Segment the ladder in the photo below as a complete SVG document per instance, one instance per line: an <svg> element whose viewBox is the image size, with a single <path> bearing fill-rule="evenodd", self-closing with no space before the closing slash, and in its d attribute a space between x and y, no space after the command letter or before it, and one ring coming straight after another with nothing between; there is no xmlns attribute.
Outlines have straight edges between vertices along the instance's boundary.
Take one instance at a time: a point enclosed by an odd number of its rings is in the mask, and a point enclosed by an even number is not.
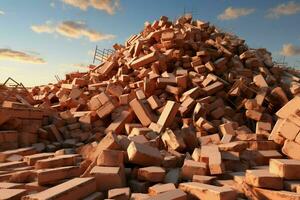
<svg viewBox="0 0 300 200"><path fill-rule="evenodd" d="M99 49L97 45L96 46L95 51L93 59L93 63L94 65L96 60L97 61L103 62L107 60L109 56L115 52L114 50L110 49Z"/></svg>

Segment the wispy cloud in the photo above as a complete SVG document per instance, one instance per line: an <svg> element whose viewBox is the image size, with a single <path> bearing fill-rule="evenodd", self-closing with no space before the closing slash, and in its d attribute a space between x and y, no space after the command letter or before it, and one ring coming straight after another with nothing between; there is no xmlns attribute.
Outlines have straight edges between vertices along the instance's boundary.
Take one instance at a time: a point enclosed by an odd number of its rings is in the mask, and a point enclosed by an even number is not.
<svg viewBox="0 0 300 200"><path fill-rule="evenodd" d="M15 50L4 48L2 49L0 49L0 59L5 60L9 60L21 62L36 64L45 64L46 62L41 58L35 55L31 55L25 52Z"/></svg>
<svg viewBox="0 0 300 200"><path fill-rule="evenodd" d="M51 24L53 23L48 23L41 25L35 25L31 26L31 28L34 32L41 33L57 33L61 35L69 38L78 39L84 37L88 38L91 42L94 42L104 40L110 40L116 37L114 36L116 35L102 33L89 28L87 26L84 22L78 21L65 21L55 25Z"/></svg>
<svg viewBox="0 0 300 200"><path fill-rule="evenodd" d="M106 12L111 15L115 13L115 11L120 9L120 1L118 0L62 0L64 3L80 9L85 11L86 10L90 7L100 10L102 10Z"/></svg>
<svg viewBox="0 0 300 200"><path fill-rule="evenodd" d="M288 15L292 15L297 13L300 12L300 3L296 3L293 1L289 1L289 2L285 4L285 3L277 5L276 7L269 9L268 14L267 13L266 17L271 18L279 18L281 16Z"/></svg>
<svg viewBox="0 0 300 200"><path fill-rule="evenodd" d="M296 46L290 43L286 44L283 44L283 46L281 50L280 54L288 57L293 56L300 56L300 46Z"/></svg>
<svg viewBox="0 0 300 200"><path fill-rule="evenodd" d="M47 21L45 24L41 25L32 25L31 28L34 32L39 33L52 33L56 30L53 27L52 23L51 21Z"/></svg>
<svg viewBox="0 0 300 200"><path fill-rule="evenodd" d="M1 10L0 11L0 15L5 15L5 12Z"/></svg>
<svg viewBox="0 0 300 200"><path fill-rule="evenodd" d="M219 15L218 14L218 19L221 20L231 20L236 19L243 16L246 16L254 12L256 10L253 8L237 8L229 7L225 9L224 12Z"/></svg>

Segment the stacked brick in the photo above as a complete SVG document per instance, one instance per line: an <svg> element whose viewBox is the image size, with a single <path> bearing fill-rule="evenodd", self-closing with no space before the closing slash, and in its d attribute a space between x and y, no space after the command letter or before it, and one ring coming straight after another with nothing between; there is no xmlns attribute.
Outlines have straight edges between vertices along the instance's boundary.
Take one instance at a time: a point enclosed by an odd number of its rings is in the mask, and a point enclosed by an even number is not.
<svg viewBox="0 0 300 200"><path fill-rule="evenodd" d="M115 52L103 63L98 66L92 66L88 72L67 74L66 79L54 84L31 88L30 93L32 101L18 98L6 99L3 92L0 97L2 104L0 113L0 199L40 200L45 199L147 199L164 200L206 199L217 200L242 199L300 199L300 155L300 123L299 116L300 102L299 93L300 82L298 71L279 67L272 61L271 54L264 49L251 49L238 37L221 31L209 23L183 16L173 23L163 16L151 24L147 22L142 32L132 36L123 44L114 44Z"/></svg>

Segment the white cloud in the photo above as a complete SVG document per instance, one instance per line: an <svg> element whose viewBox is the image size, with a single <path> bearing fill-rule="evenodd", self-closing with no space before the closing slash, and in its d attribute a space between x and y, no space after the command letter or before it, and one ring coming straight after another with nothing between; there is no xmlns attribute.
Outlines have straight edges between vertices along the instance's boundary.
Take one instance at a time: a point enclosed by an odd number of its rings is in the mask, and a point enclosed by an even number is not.
<svg viewBox="0 0 300 200"><path fill-rule="evenodd" d="M47 23L42 25L35 25L31 26L31 28L34 32L41 33L54 33L54 32L66 37L70 38L77 39L84 37L88 38L91 42L94 42L104 40L110 40L114 38L115 38L115 36L111 34L105 34L91 29L87 27L87 26L84 22L76 21L65 21L53 26L51 23Z"/></svg>
<svg viewBox="0 0 300 200"><path fill-rule="evenodd" d="M45 64L46 62L41 58L37 56L28 54L29 53L14 50L10 49L6 49L2 48L4 49L0 49L0 59L5 60L9 60L21 62L36 64Z"/></svg>
<svg viewBox="0 0 300 200"><path fill-rule="evenodd" d="M236 19L240 17L248 15L254 12L256 10L253 8L237 8L229 7L225 9L224 12L219 15L218 14L218 19L221 20L231 20Z"/></svg>
<svg viewBox="0 0 300 200"><path fill-rule="evenodd" d="M296 46L290 43L286 44L283 44L282 50L281 50L280 54L288 57L291 56L300 56L300 46Z"/></svg>
<svg viewBox="0 0 300 200"><path fill-rule="evenodd" d="M0 15L5 15L5 12L1 10L0 11Z"/></svg>
<svg viewBox="0 0 300 200"><path fill-rule="evenodd" d="M279 18L280 16L287 15L292 15L297 13L300 12L300 3L295 3L294 1L290 1L290 2L277 5L276 7L269 9L268 14L266 16L269 18Z"/></svg>
<svg viewBox="0 0 300 200"><path fill-rule="evenodd" d="M46 24L40 25L32 25L31 28L34 32L39 33L53 33L55 30L54 29L51 21L47 21Z"/></svg>
<svg viewBox="0 0 300 200"><path fill-rule="evenodd" d="M51 2L50 5L52 8L55 8L55 2Z"/></svg>
<svg viewBox="0 0 300 200"><path fill-rule="evenodd" d="M115 13L115 11L120 9L120 1L118 0L62 0L64 3L78 8L82 10L86 10L90 7L100 10L102 10L106 12L111 15Z"/></svg>

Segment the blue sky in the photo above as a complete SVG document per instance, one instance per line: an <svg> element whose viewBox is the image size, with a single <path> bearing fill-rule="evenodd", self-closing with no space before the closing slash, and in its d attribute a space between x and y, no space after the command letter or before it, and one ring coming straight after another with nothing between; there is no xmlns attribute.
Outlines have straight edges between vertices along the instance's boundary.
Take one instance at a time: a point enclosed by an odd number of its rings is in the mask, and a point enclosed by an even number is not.
<svg viewBox="0 0 300 200"><path fill-rule="evenodd" d="M110 48L115 43L123 43L130 35L141 31L145 21L152 21L164 15L173 20L184 13L184 11L193 13L194 18L201 19L212 23L226 31L232 32L246 40L247 44L252 48L265 47L272 53L274 60L279 60L286 56L286 61L292 66L300 65L300 1L260 0L192 0L186 1L178 0L47 0L0 0L0 83L10 76L23 83L27 86L45 84L55 81L54 75L59 75L62 79L65 73L78 70L84 71L83 65L89 65L92 61L92 54L96 44L101 48Z"/></svg>

